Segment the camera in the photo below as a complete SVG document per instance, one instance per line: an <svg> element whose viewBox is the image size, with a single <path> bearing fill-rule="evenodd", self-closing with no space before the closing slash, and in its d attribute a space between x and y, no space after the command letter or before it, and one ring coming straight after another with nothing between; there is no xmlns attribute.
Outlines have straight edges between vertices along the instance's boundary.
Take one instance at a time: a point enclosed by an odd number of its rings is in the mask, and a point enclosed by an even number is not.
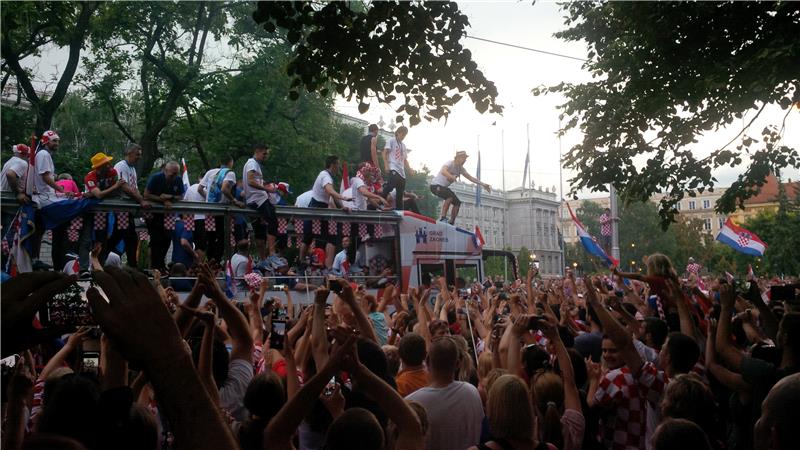
<svg viewBox="0 0 800 450"><path fill-rule="evenodd" d="M340 294L342 291L342 285L334 278L328 278L327 283L327 289L332 292L336 294Z"/></svg>

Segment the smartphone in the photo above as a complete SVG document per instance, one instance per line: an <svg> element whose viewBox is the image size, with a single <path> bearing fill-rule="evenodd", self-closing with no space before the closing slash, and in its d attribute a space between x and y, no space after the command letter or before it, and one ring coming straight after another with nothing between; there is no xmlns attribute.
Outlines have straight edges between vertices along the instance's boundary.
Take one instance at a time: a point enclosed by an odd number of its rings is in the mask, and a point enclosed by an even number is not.
<svg viewBox="0 0 800 450"><path fill-rule="evenodd" d="M284 342L286 330L286 321L272 321L272 327L270 335L270 348L278 350L282 350L284 347Z"/></svg>
<svg viewBox="0 0 800 450"><path fill-rule="evenodd" d="M324 390L323 393L324 396L328 397L332 396L335 392L337 384L335 376L333 376L329 381Z"/></svg>
<svg viewBox="0 0 800 450"><path fill-rule="evenodd" d="M271 289L273 291L283 291L286 287L286 285L284 284L275 284L277 285L273 285Z"/></svg>
<svg viewBox="0 0 800 450"><path fill-rule="evenodd" d="M467 298L470 294L470 290L468 289L460 289L459 292L460 297L463 298Z"/></svg>
<svg viewBox="0 0 800 450"><path fill-rule="evenodd" d="M540 329L540 322L544 320L544 316L532 316L528 324L528 329L532 331L535 331Z"/></svg>
<svg viewBox="0 0 800 450"><path fill-rule="evenodd" d="M82 368L84 372L97 372L99 365L99 352L91 351L84 351L82 354Z"/></svg>
<svg viewBox="0 0 800 450"><path fill-rule="evenodd" d="M85 292L90 287L91 283L87 281L70 285L67 289L60 293L54 295L51 300L44 304L37 315L40 323L43 327L97 326L92 313Z"/></svg>
<svg viewBox="0 0 800 450"><path fill-rule="evenodd" d="M330 277L327 281L327 286L328 290L334 293L339 294L342 292L342 287L340 283L335 279Z"/></svg>

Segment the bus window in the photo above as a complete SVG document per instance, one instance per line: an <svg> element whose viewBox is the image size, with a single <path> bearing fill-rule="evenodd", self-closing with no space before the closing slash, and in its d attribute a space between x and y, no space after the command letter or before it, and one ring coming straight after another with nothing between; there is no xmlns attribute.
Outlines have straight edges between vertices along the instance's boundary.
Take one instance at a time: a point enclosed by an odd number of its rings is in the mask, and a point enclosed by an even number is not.
<svg viewBox="0 0 800 450"><path fill-rule="evenodd" d="M465 284L464 288L468 287L471 283L476 282L480 283L483 280L479 280L478 265L473 263L474 264L460 264L456 265L456 274L457 278L463 279Z"/></svg>

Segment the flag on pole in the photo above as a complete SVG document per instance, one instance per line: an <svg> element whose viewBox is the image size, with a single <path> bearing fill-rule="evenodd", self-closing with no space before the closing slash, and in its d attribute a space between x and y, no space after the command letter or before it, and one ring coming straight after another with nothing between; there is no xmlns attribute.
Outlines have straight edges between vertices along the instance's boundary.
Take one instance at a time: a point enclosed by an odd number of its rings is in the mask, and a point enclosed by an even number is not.
<svg viewBox="0 0 800 450"><path fill-rule="evenodd" d="M481 176L481 155L479 150L478 152L478 160L476 173L476 177L480 182ZM480 206L481 204L481 185L477 184L476 187L476 206Z"/></svg>
<svg viewBox="0 0 800 450"><path fill-rule="evenodd" d="M481 248L485 245L485 241L481 231L480 230L480 229L476 224L474 232L473 239L474 242L477 247Z"/></svg>
<svg viewBox="0 0 800 450"><path fill-rule="evenodd" d="M225 288L225 292L226 296L230 299L234 298L236 294L236 283L234 279L234 274L231 262L232 261L228 260L226 265L225 276L225 281L226 285Z"/></svg>
<svg viewBox="0 0 800 450"><path fill-rule="evenodd" d="M750 280L755 280L755 278L756 278L751 264L748 264L747 279Z"/></svg>
<svg viewBox="0 0 800 450"><path fill-rule="evenodd" d="M607 254L599 244L596 239L587 232L583 224L577 219L568 203L567 204L568 210L577 230L577 234L584 248L591 254L600 258L610 267L618 266L619 262L612 256Z"/></svg>
<svg viewBox="0 0 800 450"><path fill-rule="evenodd" d="M734 224L732 220L728 218L716 237L717 240L742 253L754 256L763 256L767 245L754 233Z"/></svg>
<svg viewBox="0 0 800 450"><path fill-rule="evenodd" d="M526 157L524 165L523 176L522 184L523 190L526 186L526 182L528 174L530 159L530 152L528 151L526 155Z"/></svg>
<svg viewBox="0 0 800 450"><path fill-rule="evenodd" d="M182 180L184 187L184 192L188 191L189 188L191 184L189 178L187 166L184 158L181 158L182 166Z"/></svg>
<svg viewBox="0 0 800 450"><path fill-rule="evenodd" d="M38 150L36 141L36 137L33 133L31 136L31 144L30 151L28 155L28 165L26 179L25 191L28 196L32 198L34 187L34 176L36 176L35 163L35 156Z"/></svg>

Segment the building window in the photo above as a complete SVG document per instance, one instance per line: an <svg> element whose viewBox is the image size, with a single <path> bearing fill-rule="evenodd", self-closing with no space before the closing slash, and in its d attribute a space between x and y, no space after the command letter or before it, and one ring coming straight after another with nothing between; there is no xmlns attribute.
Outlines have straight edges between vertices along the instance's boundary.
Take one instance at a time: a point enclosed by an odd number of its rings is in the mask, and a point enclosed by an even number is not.
<svg viewBox="0 0 800 450"><path fill-rule="evenodd" d="M708 200L703 200L703 208L705 209L709 209L710 207L710 201Z"/></svg>
<svg viewBox="0 0 800 450"><path fill-rule="evenodd" d="M682 210L681 209L681 204L679 201L677 204L676 202L675 209L678 211Z"/></svg>
<svg viewBox="0 0 800 450"><path fill-rule="evenodd" d="M719 217L718 220L720 230L724 225L725 221L725 219L723 217Z"/></svg>
<svg viewBox="0 0 800 450"><path fill-rule="evenodd" d="M707 219L704 219L703 229L706 231L710 231L712 228L712 223L710 218L705 218Z"/></svg>
<svg viewBox="0 0 800 450"><path fill-rule="evenodd" d="M691 210L695 210L696 208L696 204L694 200L688 202L688 209Z"/></svg>

